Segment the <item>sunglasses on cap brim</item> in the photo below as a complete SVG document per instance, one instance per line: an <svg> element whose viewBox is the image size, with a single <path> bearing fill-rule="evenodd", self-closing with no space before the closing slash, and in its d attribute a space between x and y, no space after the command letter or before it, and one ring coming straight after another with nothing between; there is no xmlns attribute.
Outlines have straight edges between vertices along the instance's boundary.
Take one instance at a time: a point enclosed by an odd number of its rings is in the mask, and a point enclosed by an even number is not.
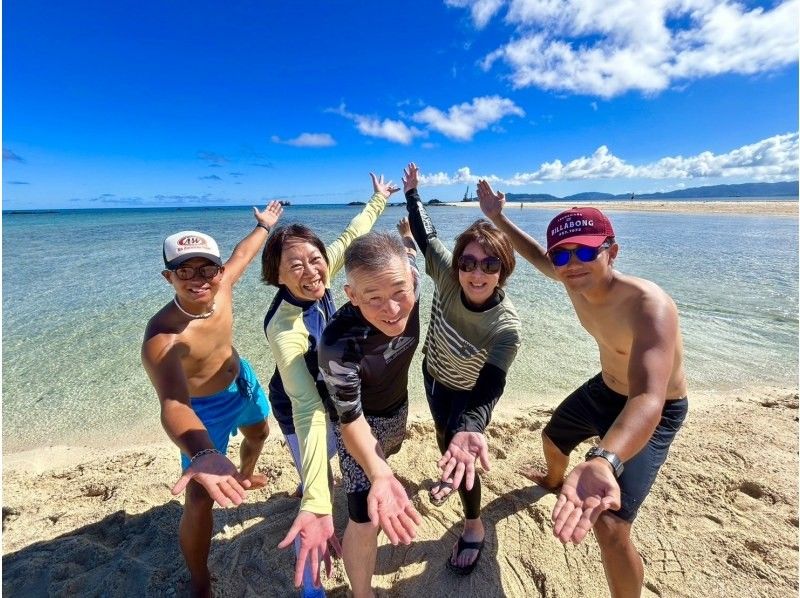
<svg viewBox="0 0 800 598"><path fill-rule="evenodd" d="M552 250L548 253L550 260L555 267L562 267L567 265L573 255L581 262L586 263L594 261L598 256L601 251L610 247L610 243L606 242L597 247L580 246L570 249L559 248Z"/></svg>

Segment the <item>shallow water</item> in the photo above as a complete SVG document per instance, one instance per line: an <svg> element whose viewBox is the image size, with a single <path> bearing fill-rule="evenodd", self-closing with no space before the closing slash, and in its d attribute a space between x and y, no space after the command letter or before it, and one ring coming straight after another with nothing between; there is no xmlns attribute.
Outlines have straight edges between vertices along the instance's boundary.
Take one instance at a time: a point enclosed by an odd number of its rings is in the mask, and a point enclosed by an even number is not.
<svg viewBox="0 0 800 598"><path fill-rule="evenodd" d="M164 438L158 419L158 402L140 363L139 350L146 321L173 296L160 275L162 238L178 230L197 229L213 234L225 256L253 224L250 208L108 211L35 214L5 214L3 218L3 452L53 444L113 444ZM621 251L615 265L619 270L655 281L674 298L680 311L690 391L721 391L758 385L796 386L798 371L798 231L795 217L778 217L630 212L611 214ZM504 404L553 403L599 369L596 345L579 325L564 290L520 258L507 289L523 321L523 346L511 370L503 400ZM264 384L275 367L262 332L262 319L275 291L258 281L258 264L254 264L235 288L235 341L238 351L252 362ZM328 243L360 208L344 206L292 206L286 210L283 222L300 221L309 224ZM454 236L481 215L477 209L438 207L429 210L443 240L452 247ZM524 229L541 239L552 213L546 209L509 210L510 216ZM414 404L424 405L419 356L412 368L410 392ZM390 229L406 213L402 207L388 207L375 228ZM427 322L433 285L423 277L423 329ZM344 302L341 276L333 282L338 305Z"/></svg>

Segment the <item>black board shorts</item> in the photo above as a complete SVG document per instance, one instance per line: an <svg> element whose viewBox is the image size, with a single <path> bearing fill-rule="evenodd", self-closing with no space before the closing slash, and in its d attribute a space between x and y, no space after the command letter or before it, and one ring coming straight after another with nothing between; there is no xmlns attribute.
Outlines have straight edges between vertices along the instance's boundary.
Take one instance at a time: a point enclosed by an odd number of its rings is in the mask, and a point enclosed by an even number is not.
<svg viewBox="0 0 800 598"><path fill-rule="evenodd" d="M543 432L564 455L568 455L582 442L594 436L604 437L627 403L627 397L609 389L599 373L573 392L557 407ZM684 421L688 410L688 399L683 398L665 402L660 421L649 441L639 453L624 463L624 470L618 481L621 492L621 509L611 512L625 521L633 522L642 503L650 491L659 470L666 460L671 443Z"/></svg>

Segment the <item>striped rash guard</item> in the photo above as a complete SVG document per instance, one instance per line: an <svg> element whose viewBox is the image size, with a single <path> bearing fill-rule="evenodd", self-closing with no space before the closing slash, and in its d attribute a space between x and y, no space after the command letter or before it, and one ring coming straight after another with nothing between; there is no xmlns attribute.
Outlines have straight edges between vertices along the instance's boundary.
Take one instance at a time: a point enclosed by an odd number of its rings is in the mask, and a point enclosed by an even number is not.
<svg viewBox="0 0 800 598"><path fill-rule="evenodd" d="M421 202L417 192L415 188L406 193L409 221L414 239L425 257L426 271L435 283L430 321L423 349L427 370L436 382L456 391L468 391L470 395L466 408L453 423L455 427L451 432L483 432L490 420L492 411L504 390L507 372L515 358L520 344L520 321L515 308L503 290L498 288L488 303L476 310L468 306L459 283L452 273L452 254L439 239L431 221Z"/></svg>
<svg viewBox="0 0 800 598"><path fill-rule="evenodd" d="M324 296L316 301L299 301L281 284L264 319L264 330L277 367L269 383L269 400L282 432L286 435L297 433L302 461L302 477L304 488L300 509L319 514L331 514L332 508L327 472L326 415L323 399L327 399L327 390L319 374L317 350L323 329L336 309L330 289L331 280L344 266L344 251L354 239L368 232L384 209L387 200L381 193L375 193L360 213L354 217L339 237L325 248L329 273Z"/></svg>

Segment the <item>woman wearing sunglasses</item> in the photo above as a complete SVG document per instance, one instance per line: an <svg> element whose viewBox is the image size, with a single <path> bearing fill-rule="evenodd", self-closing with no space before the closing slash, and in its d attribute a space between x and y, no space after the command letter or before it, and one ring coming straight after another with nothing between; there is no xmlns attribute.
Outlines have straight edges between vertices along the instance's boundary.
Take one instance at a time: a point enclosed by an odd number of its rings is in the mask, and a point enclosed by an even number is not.
<svg viewBox="0 0 800 598"><path fill-rule="evenodd" d="M302 500L297 518L280 547L287 547L297 536L306 546L297 547L299 557L295 573L295 584L299 586L302 575L305 596L324 596L324 592L311 583L319 581L315 555L325 555L330 575L327 540L339 545L333 532L332 505L329 483L329 459L336 453L336 445L322 399L328 393L319 374L317 354L318 343L325 325L336 310L329 282L344 265L344 253L353 240L369 231L384 209L389 196L400 189L371 173L374 193L362 211L354 217L338 238L326 247L310 228L298 223L276 229L269 238L262 254L262 282L279 288L264 318L264 330L277 366L269 384L269 400L302 481ZM307 546L309 561L303 574Z"/></svg>
<svg viewBox="0 0 800 598"><path fill-rule="evenodd" d="M436 283L430 320L424 347L423 373L427 398L434 422L438 446L443 455L439 463L442 473L441 481L431 489L431 502L441 505L457 488L465 514L464 529L447 562L447 567L457 574L467 575L475 568L482 549L485 532L480 516L481 484L475 469L475 461L479 458L484 469L489 469L488 450L484 431L490 420L492 411L504 390L507 372L515 357L520 343L520 321L514 307L502 288L515 267L513 247L507 236L486 220L478 220L458 236L452 253L441 243L417 193L418 167L411 162L405 170L403 180L412 235L425 257L426 271Z"/></svg>

